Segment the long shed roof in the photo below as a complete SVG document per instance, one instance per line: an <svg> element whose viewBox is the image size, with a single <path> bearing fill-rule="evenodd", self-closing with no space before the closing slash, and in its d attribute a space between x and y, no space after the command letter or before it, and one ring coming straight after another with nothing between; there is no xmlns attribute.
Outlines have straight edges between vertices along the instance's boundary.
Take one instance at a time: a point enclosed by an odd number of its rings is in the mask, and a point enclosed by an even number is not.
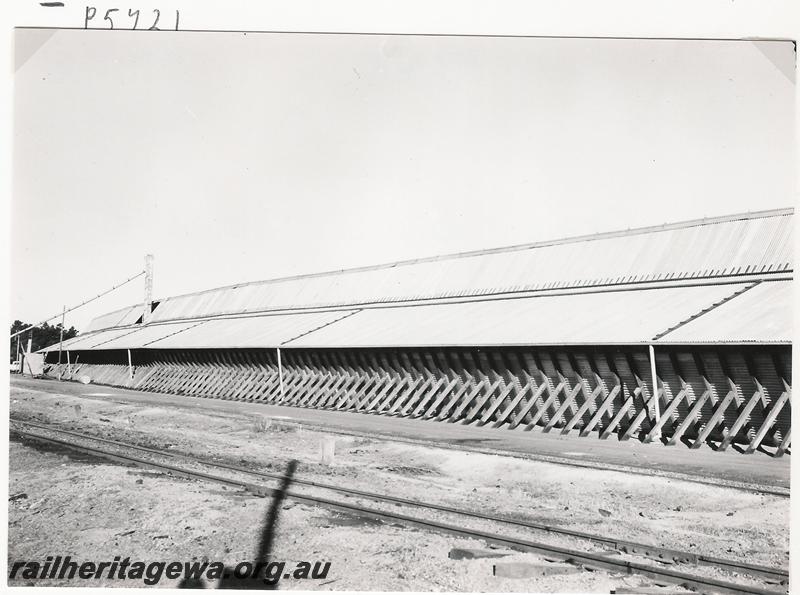
<svg viewBox="0 0 800 595"><path fill-rule="evenodd" d="M793 265L793 209L782 209L707 219L354 269L236 285L162 299L146 325L135 325L142 307L126 308L94 319L88 333L125 327L137 332L117 334L88 348L101 349L143 347L183 348L296 346L303 347L544 344L681 342L787 342L791 340L791 293ZM179 322L192 323L179 332L159 334ZM70 349L87 348L85 334Z"/></svg>
<svg viewBox="0 0 800 595"><path fill-rule="evenodd" d="M690 222L681 224L561 240L328 273L242 284L164 299L153 314L152 320L161 321L204 316L314 307L329 307L496 294L558 288L615 285L649 281L659 281L784 272L792 270L792 212L783 210Z"/></svg>

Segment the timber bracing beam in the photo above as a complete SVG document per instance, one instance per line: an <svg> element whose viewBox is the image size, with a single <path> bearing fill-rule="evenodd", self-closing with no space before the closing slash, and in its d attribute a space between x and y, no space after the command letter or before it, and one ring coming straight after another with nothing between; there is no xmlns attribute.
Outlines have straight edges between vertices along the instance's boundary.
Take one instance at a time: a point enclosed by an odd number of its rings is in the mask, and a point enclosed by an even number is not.
<svg viewBox="0 0 800 595"><path fill-rule="evenodd" d="M46 364L46 373L75 380L88 375L93 382L147 391L404 417L531 431L574 433L587 437L635 439L723 450L733 447L748 454L762 449L778 457L791 451L791 348L660 347L656 353L657 376L651 375L648 352L640 347L606 349L572 348L460 348L352 350L281 350L284 387L281 393L275 349L132 351L134 366L113 356L87 352L76 353L69 365ZM657 399L660 416L654 416Z"/></svg>

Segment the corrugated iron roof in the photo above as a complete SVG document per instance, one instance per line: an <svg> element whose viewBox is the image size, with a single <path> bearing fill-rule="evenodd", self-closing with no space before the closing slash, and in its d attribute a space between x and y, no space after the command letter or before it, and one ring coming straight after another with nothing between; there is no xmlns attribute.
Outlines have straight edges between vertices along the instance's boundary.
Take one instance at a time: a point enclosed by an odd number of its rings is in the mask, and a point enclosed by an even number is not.
<svg viewBox="0 0 800 595"><path fill-rule="evenodd" d="M393 347L597 344L622 344L649 343L659 333L732 296L746 288L749 284L730 284L714 286L690 286L628 291L618 291L415 306L366 309L288 343L286 347Z"/></svg>
<svg viewBox="0 0 800 595"><path fill-rule="evenodd" d="M129 327L125 328L108 329L81 334L63 343L63 350L84 350L91 349L110 340L132 332L135 330ZM59 347L59 343L54 344L39 351L58 351Z"/></svg>
<svg viewBox="0 0 800 595"><path fill-rule="evenodd" d="M139 304L104 315L93 321L90 332L65 343L65 349L264 347L309 347L538 344L678 342L777 342L791 340L790 281L765 281L790 277L793 269L792 242L793 210L784 209L562 240L246 284L164 299L153 313L151 325L135 326L143 306ZM753 280L764 283L737 296Z"/></svg>
<svg viewBox="0 0 800 595"><path fill-rule="evenodd" d="M793 332L793 281L777 281L762 283L714 309L666 334L657 342L662 343L744 343L748 342L769 343L791 343Z"/></svg>
<svg viewBox="0 0 800 595"><path fill-rule="evenodd" d="M372 267L243 284L163 299L153 313L152 321L176 320L218 315L313 307L343 307L366 304L562 288L756 274L765 275L793 270L792 210L785 209L606 234L404 262Z"/></svg>
<svg viewBox="0 0 800 595"><path fill-rule="evenodd" d="M356 311L338 311L298 314L282 314L226 319L214 319L189 328L182 332L159 339L149 344L148 348L163 348L167 349L180 348L186 349L203 348L257 348L278 347L290 340L304 335L353 314ZM162 325L162 328L178 325L174 324Z"/></svg>
<svg viewBox="0 0 800 595"><path fill-rule="evenodd" d="M64 341L62 346L64 350L69 349L70 346L78 343L78 341L83 339L87 336L83 335L78 336ZM41 349L40 348L40 352L53 351L58 351L60 347L59 342L54 344Z"/></svg>
<svg viewBox="0 0 800 595"><path fill-rule="evenodd" d="M142 315L143 311L143 304L126 307L104 315L94 318L85 331L90 332L110 328L130 325L135 324Z"/></svg>
<svg viewBox="0 0 800 595"><path fill-rule="evenodd" d="M228 348L321 348L532 345L682 343L790 342L792 331L792 280L755 283L733 283L714 285L688 285L649 289L632 289L408 306L387 306L369 309L287 314L277 314L181 322L161 323L107 330L81 335L64 343L64 350L157 348L168 349ZM57 344L47 350L58 350Z"/></svg>
<svg viewBox="0 0 800 595"><path fill-rule="evenodd" d="M182 332L197 325L203 324L203 322L194 321L192 322L185 322L166 324L147 325L139 327L135 327L135 330L128 328L126 332L114 337L110 337L107 341L94 345L93 349L133 349L149 347L151 343Z"/></svg>

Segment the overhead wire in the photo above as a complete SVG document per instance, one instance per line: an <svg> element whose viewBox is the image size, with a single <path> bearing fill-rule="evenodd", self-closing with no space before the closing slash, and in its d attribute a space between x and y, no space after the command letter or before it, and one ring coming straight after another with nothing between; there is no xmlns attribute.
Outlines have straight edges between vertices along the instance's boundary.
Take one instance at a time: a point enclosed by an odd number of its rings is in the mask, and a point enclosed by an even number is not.
<svg viewBox="0 0 800 595"><path fill-rule="evenodd" d="M79 304L68 309L66 309L50 317L35 324L30 325L10 335L12 339L17 336L34 328L77 309L103 296L120 287L146 274L144 270L135 275L99 294Z"/></svg>

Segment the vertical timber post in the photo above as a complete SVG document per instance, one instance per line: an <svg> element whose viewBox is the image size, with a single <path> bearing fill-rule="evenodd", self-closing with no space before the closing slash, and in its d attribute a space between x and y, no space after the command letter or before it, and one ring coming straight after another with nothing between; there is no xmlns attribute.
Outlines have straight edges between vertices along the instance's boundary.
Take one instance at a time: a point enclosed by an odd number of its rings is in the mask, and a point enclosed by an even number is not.
<svg viewBox="0 0 800 595"><path fill-rule="evenodd" d="M129 380L128 385L130 386L132 384L133 376L132 360L131 355L131 350L127 348L128 368L128 374Z"/></svg>
<svg viewBox="0 0 800 595"><path fill-rule="evenodd" d="M283 401L284 395L284 387L283 376L281 355L281 351L279 347L276 348L277 354L278 370L279 374L280 394L281 401Z"/></svg>
<svg viewBox="0 0 800 595"><path fill-rule="evenodd" d="M154 258L152 254L147 254L145 257L145 271L144 304L142 318L142 322L145 323L149 322L150 314L152 310L153 274L153 264Z"/></svg>
<svg viewBox="0 0 800 595"><path fill-rule="evenodd" d="M27 362L29 366L29 371L31 370L29 361L25 354L30 354L32 347L32 341L33 329L31 329L28 339L27 346L27 350L23 354L23 358L24 362L23 363ZM20 369L21 373L24 369L24 366L21 366ZM31 375L33 378L32 370Z"/></svg>
<svg viewBox="0 0 800 595"><path fill-rule="evenodd" d="M658 385L656 364L654 348L652 344L649 344L649 353L653 390L653 394L655 413L655 424L658 424L660 419L660 406L658 392ZM660 428L655 437L660 440L661 436Z"/></svg>
<svg viewBox="0 0 800 595"><path fill-rule="evenodd" d="M62 360L63 338L65 320L66 306L63 306L60 333L59 349L58 366L59 364L58 380L61 381L62 379L62 366L61 368Z"/></svg>

